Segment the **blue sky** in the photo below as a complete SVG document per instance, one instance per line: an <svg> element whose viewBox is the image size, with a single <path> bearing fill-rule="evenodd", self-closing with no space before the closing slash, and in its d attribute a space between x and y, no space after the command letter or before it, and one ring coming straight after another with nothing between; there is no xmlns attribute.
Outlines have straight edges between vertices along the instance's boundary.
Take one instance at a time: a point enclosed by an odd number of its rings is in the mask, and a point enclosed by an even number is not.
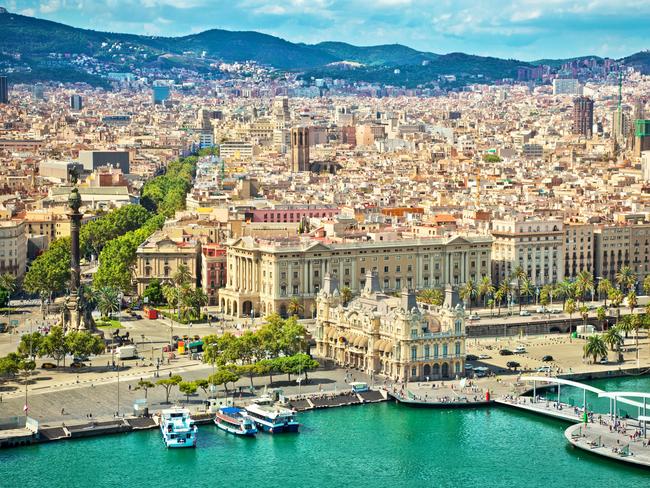
<svg viewBox="0 0 650 488"><path fill-rule="evenodd" d="M344 41L359 45L401 43L417 49L439 53L459 51L475 54L531 60L548 57L567 57L591 54L614 57L621 57L649 47L650 0L452 0L111 0L0 0L8 10L90 29L157 35L183 35L213 28L236 30L254 30L282 37L291 41L313 43L325 40Z"/></svg>

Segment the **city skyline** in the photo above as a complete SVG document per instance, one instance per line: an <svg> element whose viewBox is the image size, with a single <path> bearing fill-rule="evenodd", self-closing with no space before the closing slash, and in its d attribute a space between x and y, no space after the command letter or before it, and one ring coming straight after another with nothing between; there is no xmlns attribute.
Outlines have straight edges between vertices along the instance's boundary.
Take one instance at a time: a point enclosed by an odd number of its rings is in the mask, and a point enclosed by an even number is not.
<svg viewBox="0 0 650 488"><path fill-rule="evenodd" d="M74 2L51 0L44 2L11 0L4 5L9 11L95 30L167 36L186 35L216 28L231 30L253 30L277 36L295 42L317 43L323 41L341 41L359 45L370 45L400 43L419 50L443 54L458 51L474 54L513 58L530 61L546 58L562 58L592 55L619 58L646 48L644 19L650 12L650 3L634 0L619 2L597 0L590 3L530 0L515 2L498 2L501 6L476 5L466 1L454 2L432 2L428 0L390 0L343 2L336 0L292 0L281 6L265 0L242 0L214 6L209 0L187 0L180 2L165 0L147 0L139 10L131 0L112 0L108 2L89 0ZM213 10L216 15L205 15Z"/></svg>

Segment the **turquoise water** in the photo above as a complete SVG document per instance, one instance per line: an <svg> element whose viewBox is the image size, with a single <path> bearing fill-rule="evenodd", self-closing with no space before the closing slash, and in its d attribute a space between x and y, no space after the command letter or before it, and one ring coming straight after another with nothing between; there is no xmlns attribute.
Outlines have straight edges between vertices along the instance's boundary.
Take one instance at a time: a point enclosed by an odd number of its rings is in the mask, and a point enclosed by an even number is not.
<svg viewBox="0 0 650 488"><path fill-rule="evenodd" d="M568 447L562 434L567 424L501 408L453 411L413 409L387 403L309 412L300 415L304 430L298 435L260 435L255 439L242 439L227 435L211 425L200 426L198 448L169 450L164 447L158 430L75 441L68 441L0 451L0 486L43 487L287 487L509 487L552 487L593 486L640 487L650 485L650 472L606 461ZM650 389L650 379L609 381L610 389Z"/></svg>

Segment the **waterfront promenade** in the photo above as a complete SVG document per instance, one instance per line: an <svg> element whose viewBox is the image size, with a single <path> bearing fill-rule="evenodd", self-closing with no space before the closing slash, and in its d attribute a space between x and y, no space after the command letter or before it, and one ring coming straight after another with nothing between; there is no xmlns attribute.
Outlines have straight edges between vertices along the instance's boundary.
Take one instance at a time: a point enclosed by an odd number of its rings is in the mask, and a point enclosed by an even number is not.
<svg viewBox="0 0 650 488"><path fill-rule="evenodd" d="M567 428L564 434L566 439L572 446L599 456L605 457L613 460L650 468L650 441L643 435L643 431L634 420L617 421L615 427L610 420L605 420L599 423L576 424Z"/></svg>

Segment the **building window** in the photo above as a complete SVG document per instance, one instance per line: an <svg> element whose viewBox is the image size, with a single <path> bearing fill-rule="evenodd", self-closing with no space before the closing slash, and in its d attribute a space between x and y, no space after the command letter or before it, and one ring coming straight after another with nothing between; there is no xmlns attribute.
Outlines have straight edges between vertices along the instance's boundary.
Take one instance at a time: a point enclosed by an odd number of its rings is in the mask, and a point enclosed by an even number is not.
<svg viewBox="0 0 650 488"><path fill-rule="evenodd" d="M416 346L412 346L411 349L411 359L412 361L416 361L417 359L417 348Z"/></svg>
<svg viewBox="0 0 650 488"><path fill-rule="evenodd" d="M461 344L460 342L456 342L455 345L455 353L458 357L461 353Z"/></svg>
<svg viewBox="0 0 650 488"><path fill-rule="evenodd" d="M434 344L434 359L437 359L439 355L439 346L438 344Z"/></svg>
<svg viewBox="0 0 650 488"><path fill-rule="evenodd" d="M447 357L448 353L448 346L445 342L442 347L442 355L443 357Z"/></svg>
<svg viewBox="0 0 650 488"><path fill-rule="evenodd" d="M455 322L455 335L459 336L462 332L462 321L461 319L457 319Z"/></svg>
<svg viewBox="0 0 650 488"><path fill-rule="evenodd" d="M425 345L424 348L424 359L426 359L428 360L430 356L430 347L429 345Z"/></svg>

